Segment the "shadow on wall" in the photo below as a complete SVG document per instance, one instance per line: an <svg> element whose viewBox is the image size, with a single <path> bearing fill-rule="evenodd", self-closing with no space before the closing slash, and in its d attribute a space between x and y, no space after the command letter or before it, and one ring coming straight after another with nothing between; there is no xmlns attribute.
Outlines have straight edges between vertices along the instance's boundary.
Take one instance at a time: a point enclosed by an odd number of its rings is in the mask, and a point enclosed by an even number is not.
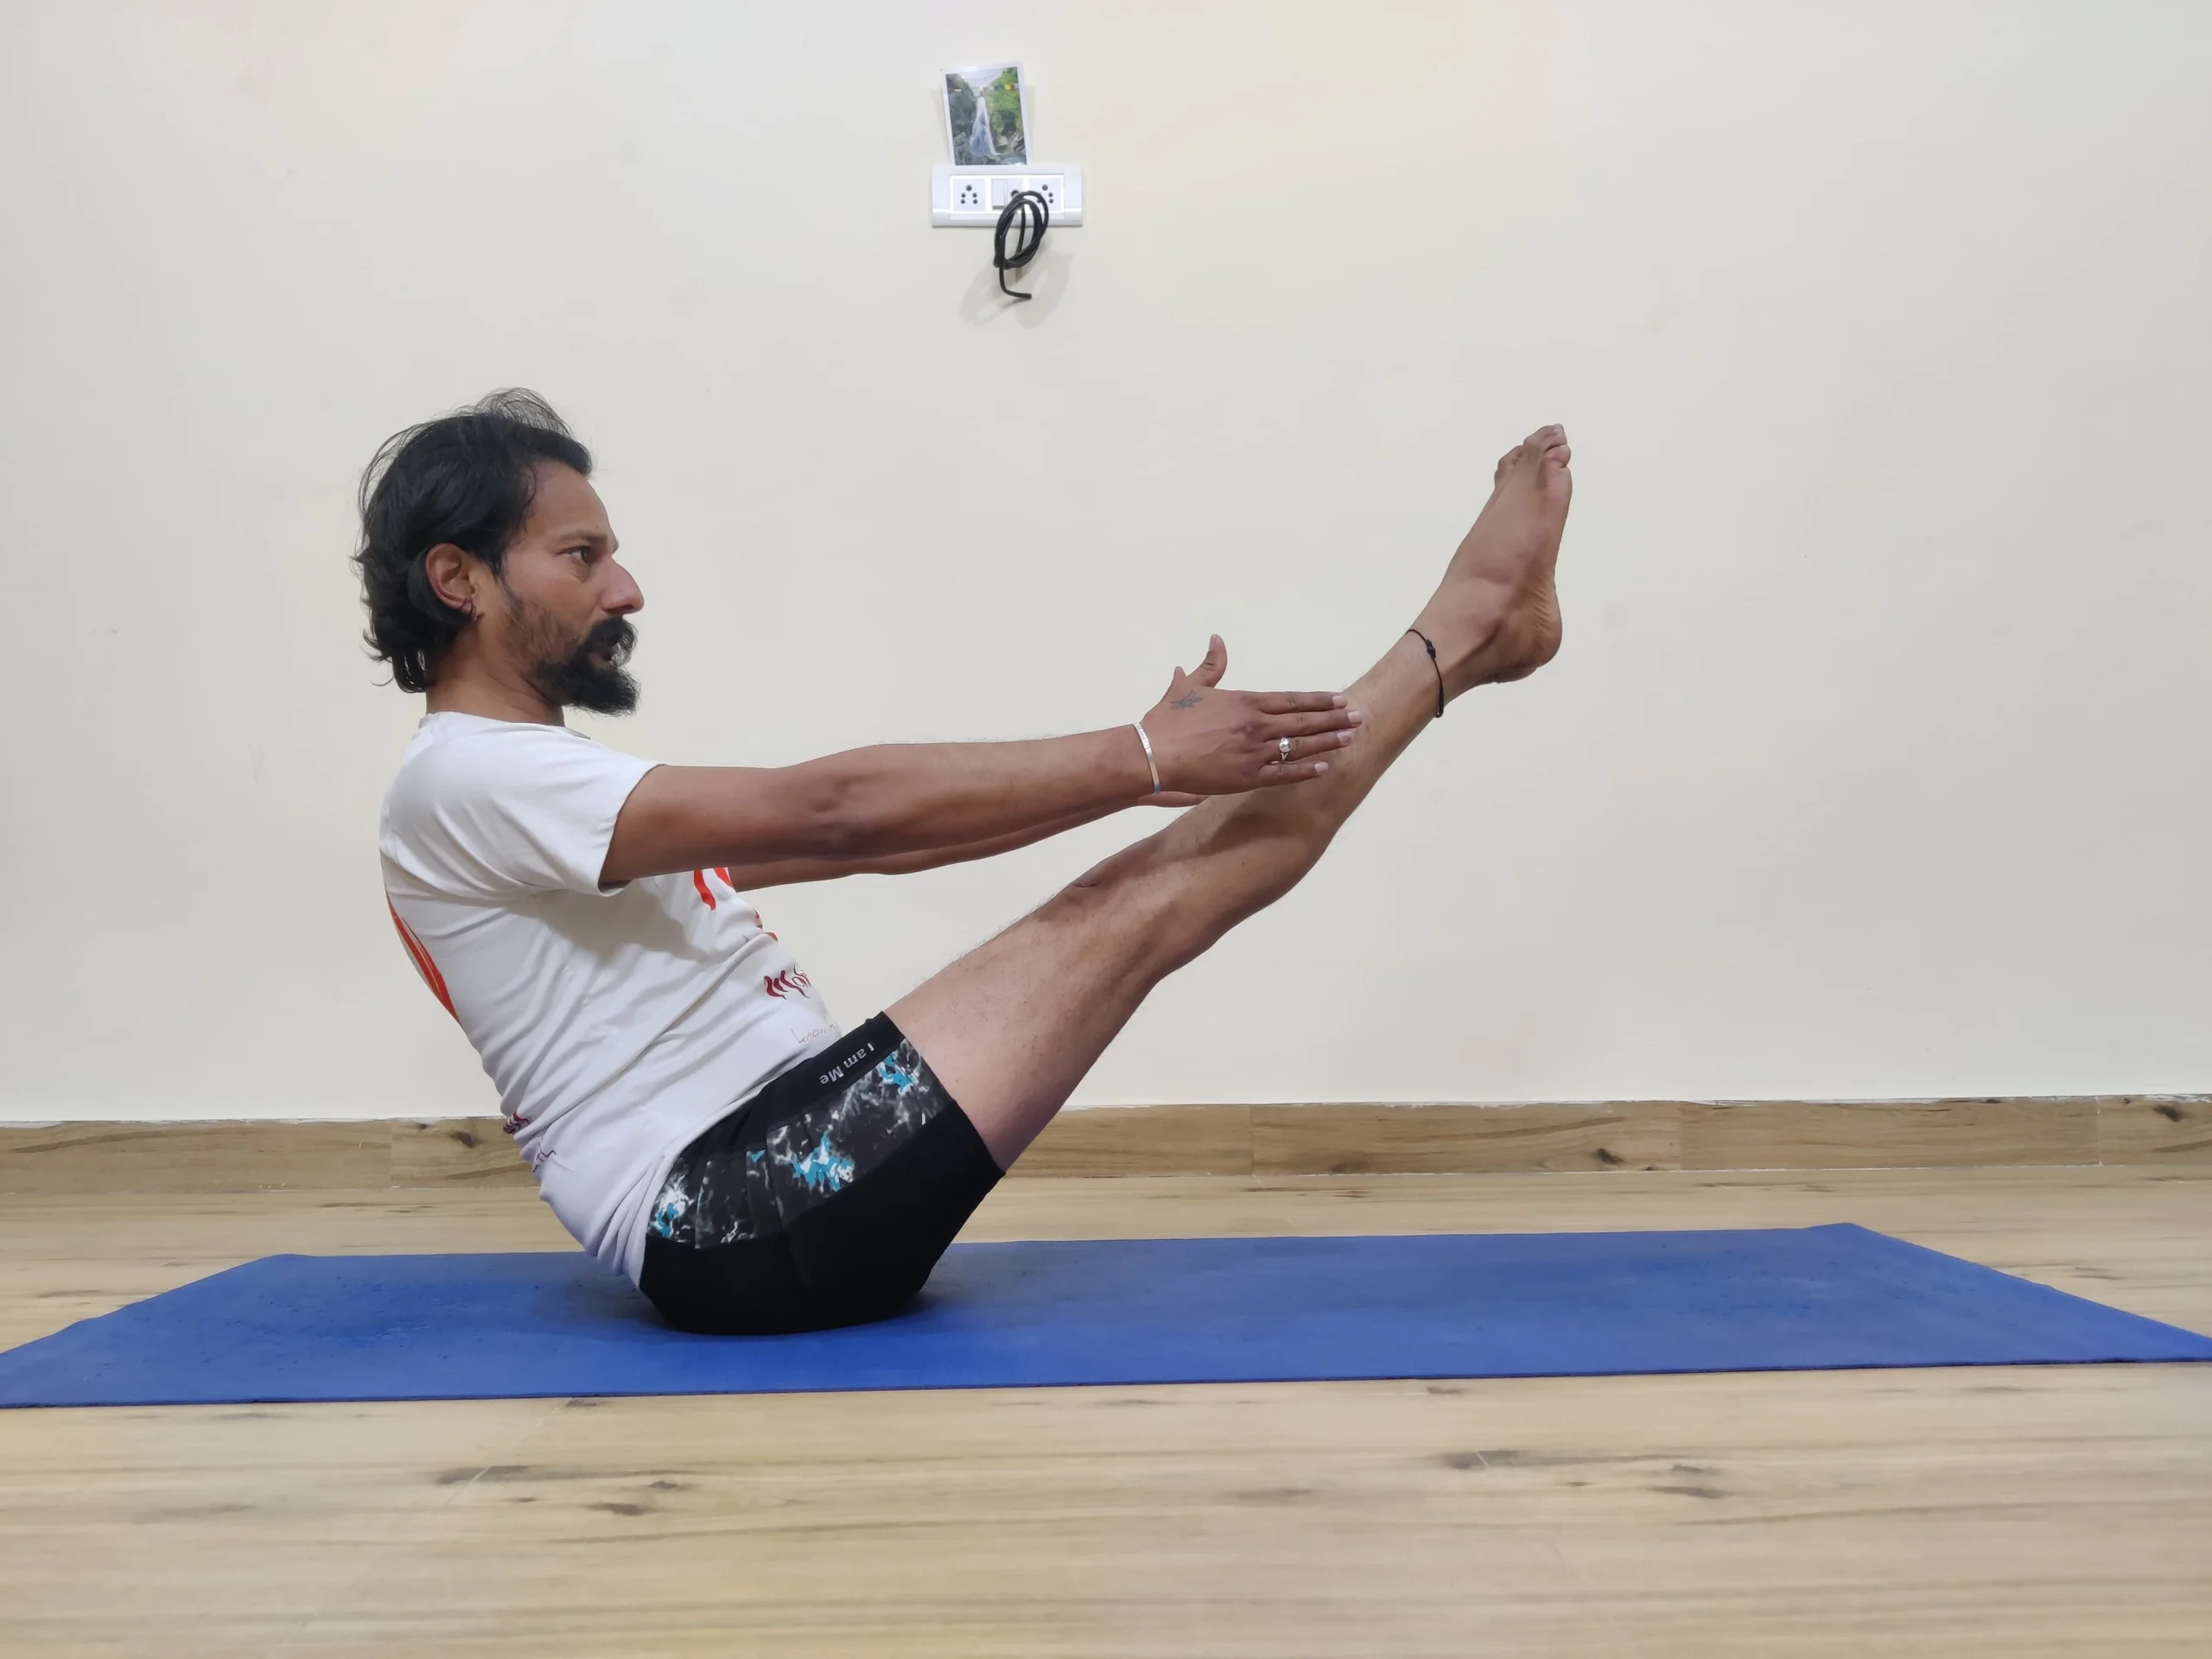
<svg viewBox="0 0 2212 1659"><path fill-rule="evenodd" d="M1071 256L1046 245L1024 269L1007 273L1009 285L1033 296L1027 301L1013 300L1000 290L997 269L989 263L987 251L983 265L960 301L959 314L963 321L975 326L987 325L1011 313L1023 327L1036 327L1049 317L1065 297L1071 278Z"/></svg>

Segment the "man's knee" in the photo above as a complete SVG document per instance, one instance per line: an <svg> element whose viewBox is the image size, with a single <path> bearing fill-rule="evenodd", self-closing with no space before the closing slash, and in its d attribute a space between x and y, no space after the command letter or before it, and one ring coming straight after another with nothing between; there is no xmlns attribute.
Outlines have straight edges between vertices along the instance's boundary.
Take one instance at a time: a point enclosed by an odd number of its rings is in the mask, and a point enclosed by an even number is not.
<svg viewBox="0 0 2212 1659"><path fill-rule="evenodd" d="M1131 848L1069 884L1032 915L1031 922L1065 941L1063 948L1077 954L1091 972L1113 982L1135 985L1140 993L1202 950L1212 939L1195 940L1188 906L1179 903L1166 872L1130 858Z"/></svg>

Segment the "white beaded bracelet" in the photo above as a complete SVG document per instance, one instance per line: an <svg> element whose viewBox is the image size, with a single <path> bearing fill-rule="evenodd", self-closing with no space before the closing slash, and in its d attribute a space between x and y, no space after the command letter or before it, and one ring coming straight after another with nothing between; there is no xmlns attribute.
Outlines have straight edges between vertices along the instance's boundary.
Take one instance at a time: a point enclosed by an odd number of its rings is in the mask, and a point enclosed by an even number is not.
<svg viewBox="0 0 2212 1659"><path fill-rule="evenodd" d="M1161 791L1161 782L1153 747L1141 721L1132 722L1140 737L1150 772L1153 793L1157 794Z"/></svg>

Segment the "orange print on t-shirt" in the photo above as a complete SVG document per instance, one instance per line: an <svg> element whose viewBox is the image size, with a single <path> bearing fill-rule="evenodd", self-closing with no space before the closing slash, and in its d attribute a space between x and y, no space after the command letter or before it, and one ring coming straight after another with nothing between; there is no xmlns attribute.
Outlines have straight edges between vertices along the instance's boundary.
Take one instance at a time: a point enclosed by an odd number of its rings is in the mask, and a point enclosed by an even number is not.
<svg viewBox="0 0 2212 1659"><path fill-rule="evenodd" d="M426 949L397 913L388 899L388 909L404 949L423 981L448 1014L458 1020L449 993L442 975Z"/></svg>
<svg viewBox="0 0 2212 1659"><path fill-rule="evenodd" d="M694 887L703 904L711 911L718 907L717 900L706 878L710 874L715 875L735 895L736 890L727 867L713 867L709 869L698 869L692 872ZM763 929L772 939L779 938L777 935L765 929L764 925Z"/></svg>

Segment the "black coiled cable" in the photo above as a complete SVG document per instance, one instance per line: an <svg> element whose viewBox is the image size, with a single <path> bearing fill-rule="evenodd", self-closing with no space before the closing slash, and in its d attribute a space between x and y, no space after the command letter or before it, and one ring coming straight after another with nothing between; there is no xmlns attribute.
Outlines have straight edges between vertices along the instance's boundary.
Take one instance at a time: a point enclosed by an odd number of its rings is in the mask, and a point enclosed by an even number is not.
<svg viewBox="0 0 2212 1659"><path fill-rule="evenodd" d="M1037 191L1023 190L1014 194L1000 213L995 229L994 263L998 270L1001 289L1014 300L1027 301L1033 295L1012 289L1007 284L1007 272L1025 267L1039 252L1050 222L1050 207L1046 198ZM1009 251L1009 231L1014 233L1014 246Z"/></svg>

